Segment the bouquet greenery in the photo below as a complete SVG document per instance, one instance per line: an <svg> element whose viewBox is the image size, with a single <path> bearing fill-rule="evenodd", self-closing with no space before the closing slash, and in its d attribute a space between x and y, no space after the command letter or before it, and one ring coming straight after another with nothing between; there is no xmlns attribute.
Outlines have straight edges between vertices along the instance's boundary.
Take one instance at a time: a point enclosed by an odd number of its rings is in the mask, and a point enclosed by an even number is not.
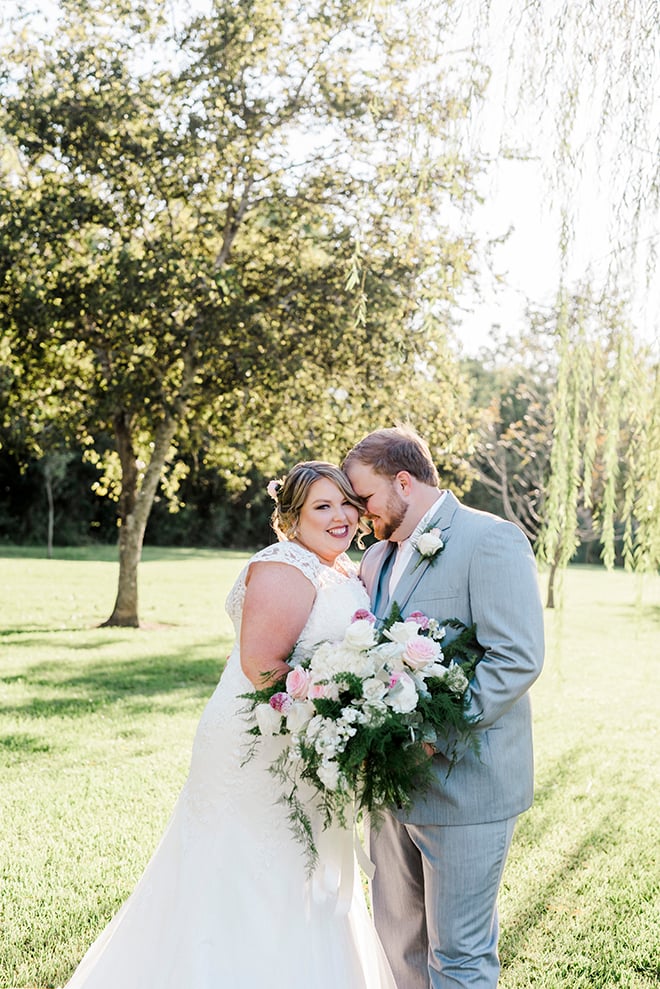
<svg viewBox="0 0 660 989"><path fill-rule="evenodd" d="M334 822L344 825L362 810L376 818L384 808L409 808L415 793L425 790L435 776L428 748L444 738L451 772L459 743L477 747L473 718L468 715L469 682L483 653L476 639L476 628L452 619L441 623L417 611L402 620L396 603L382 629L378 631L374 615L364 610L356 612L341 642L323 642L283 679L265 689L247 695L256 721L250 731L254 736L286 735L286 746L270 768L283 784L283 799L289 806L291 825L315 858L311 821L298 791L303 780L311 786L315 804L321 811L325 828ZM449 627L454 637L442 648Z"/></svg>

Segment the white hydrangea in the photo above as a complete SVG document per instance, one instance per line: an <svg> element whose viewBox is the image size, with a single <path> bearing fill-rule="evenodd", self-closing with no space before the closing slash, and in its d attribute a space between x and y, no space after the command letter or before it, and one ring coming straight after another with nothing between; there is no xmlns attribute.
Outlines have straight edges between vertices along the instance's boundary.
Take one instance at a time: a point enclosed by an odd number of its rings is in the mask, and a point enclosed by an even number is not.
<svg viewBox="0 0 660 989"><path fill-rule="evenodd" d="M350 673L363 677L368 676L373 672L376 660L370 651L359 651L337 645L328 649L324 647L315 653L312 659L311 668L314 681L330 679L337 674Z"/></svg>
<svg viewBox="0 0 660 989"><path fill-rule="evenodd" d="M335 756L340 746L342 740L338 724L330 719L322 718L322 723L313 740L316 751L320 754L329 757Z"/></svg>

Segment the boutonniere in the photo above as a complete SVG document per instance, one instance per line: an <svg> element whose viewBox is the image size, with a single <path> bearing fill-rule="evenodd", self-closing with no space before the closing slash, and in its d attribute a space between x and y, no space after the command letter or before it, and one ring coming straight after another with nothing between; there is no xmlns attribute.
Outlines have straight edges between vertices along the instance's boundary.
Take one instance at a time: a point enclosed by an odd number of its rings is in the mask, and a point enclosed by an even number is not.
<svg viewBox="0 0 660 989"><path fill-rule="evenodd" d="M432 564L444 548L444 543L440 535L440 530L436 527L430 527L422 532L414 542L414 548L420 557L413 569L413 573L421 563L428 559Z"/></svg>

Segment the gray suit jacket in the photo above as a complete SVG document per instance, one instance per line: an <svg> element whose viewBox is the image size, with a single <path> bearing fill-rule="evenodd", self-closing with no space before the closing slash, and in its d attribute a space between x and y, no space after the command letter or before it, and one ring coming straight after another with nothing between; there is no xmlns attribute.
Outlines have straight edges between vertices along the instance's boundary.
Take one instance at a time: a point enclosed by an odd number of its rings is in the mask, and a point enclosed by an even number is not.
<svg viewBox="0 0 660 989"><path fill-rule="evenodd" d="M467 625L476 624L477 637L485 652L471 683L470 713L479 716L478 738L480 743L479 754L464 748L448 776L449 761L441 750L435 757L436 783L408 812L397 815L410 824L476 824L513 817L529 807L533 797L533 760L531 714L528 690L541 671L544 652L544 627L535 560L527 539L517 526L493 515L466 508L448 491L432 524L440 529L445 546L435 560L424 560L414 569L420 558L415 552L388 602L383 604L379 617L385 617L395 599L404 617L417 610L439 620L456 618ZM372 598L388 543L380 542L367 549L362 561L360 574Z"/></svg>

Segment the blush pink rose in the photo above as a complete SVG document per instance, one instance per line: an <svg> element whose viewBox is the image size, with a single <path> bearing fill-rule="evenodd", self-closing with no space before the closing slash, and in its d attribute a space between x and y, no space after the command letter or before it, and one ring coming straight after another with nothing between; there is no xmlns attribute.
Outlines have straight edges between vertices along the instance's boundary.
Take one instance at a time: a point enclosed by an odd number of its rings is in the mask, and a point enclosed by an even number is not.
<svg viewBox="0 0 660 989"><path fill-rule="evenodd" d="M269 704L274 710L278 711L282 714L286 714L293 704L293 700L289 694L285 692L278 692L270 697Z"/></svg>
<svg viewBox="0 0 660 989"><path fill-rule="evenodd" d="M403 660L411 669L418 670L434 662L440 652L438 644L432 640L424 637L419 636L408 641L403 654Z"/></svg>
<svg viewBox="0 0 660 989"><path fill-rule="evenodd" d="M325 698L327 692L325 684L318 683L314 683L310 685L308 692L308 697L312 700Z"/></svg>
<svg viewBox="0 0 660 989"><path fill-rule="evenodd" d="M364 609L359 609L352 615L351 622L361 621L359 620L367 621L371 624L375 624L376 620L376 616L368 610Z"/></svg>
<svg viewBox="0 0 660 989"><path fill-rule="evenodd" d="M419 611L415 611L410 614L405 620L405 622L415 622L421 629L426 630L428 627L430 619L423 613Z"/></svg>
<svg viewBox="0 0 660 989"><path fill-rule="evenodd" d="M288 694L295 699L304 699L308 696L308 692L311 681L311 674L300 666L296 666L288 674L286 680L286 689Z"/></svg>

